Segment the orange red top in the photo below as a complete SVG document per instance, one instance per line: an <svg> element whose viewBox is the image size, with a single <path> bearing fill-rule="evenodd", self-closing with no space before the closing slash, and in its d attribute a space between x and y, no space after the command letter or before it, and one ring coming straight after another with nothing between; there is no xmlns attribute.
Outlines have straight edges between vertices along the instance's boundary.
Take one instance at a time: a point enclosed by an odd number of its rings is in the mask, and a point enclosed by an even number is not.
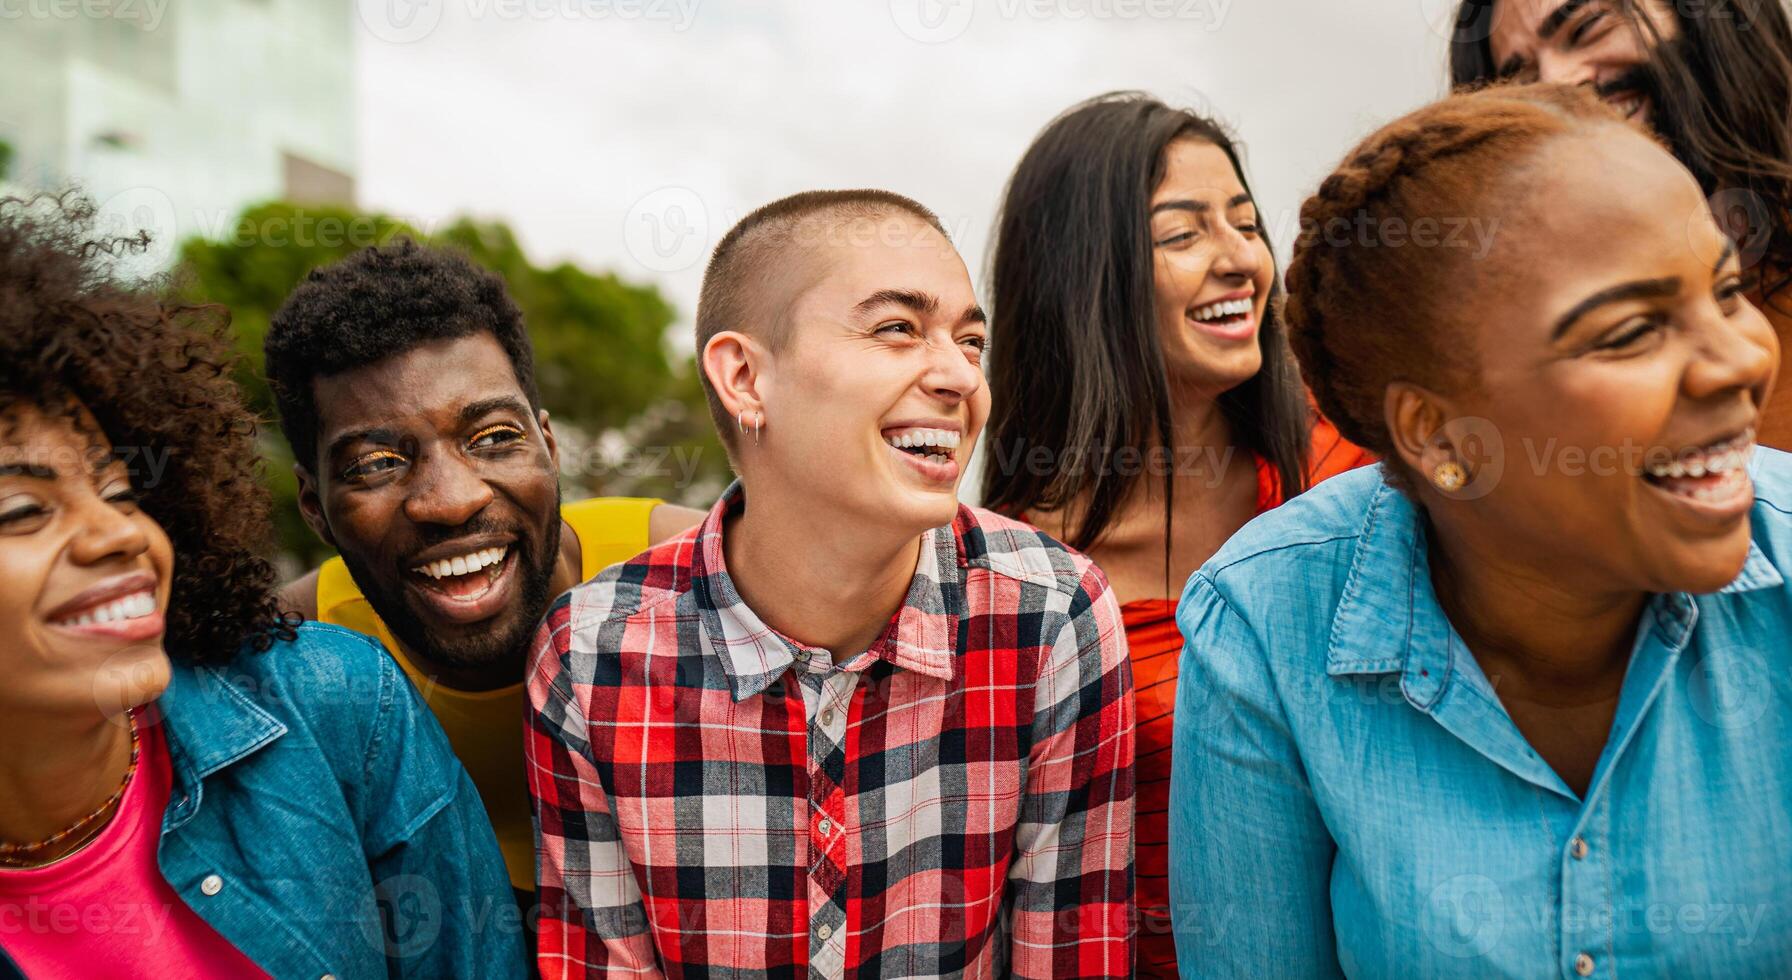
<svg viewBox="0 0 1792 980"><path fill-rule="evenodd" d="M1175 622L1175 600L1147 599L1123 603L1121 610L1134 677L1136 716L1136 799L1135 856L1136 903L1140 913L1138 941L1138 977L1171 978L1178 976L1168 893L1168 816L1174 705L1182 641ZM1320 417L1313 430L1308 474L1310 484L1376 461L1376 457L1344 439L1332 424ZM1258 514L1274 508L1285 500L1275 471L1258 458Z"/></svg>

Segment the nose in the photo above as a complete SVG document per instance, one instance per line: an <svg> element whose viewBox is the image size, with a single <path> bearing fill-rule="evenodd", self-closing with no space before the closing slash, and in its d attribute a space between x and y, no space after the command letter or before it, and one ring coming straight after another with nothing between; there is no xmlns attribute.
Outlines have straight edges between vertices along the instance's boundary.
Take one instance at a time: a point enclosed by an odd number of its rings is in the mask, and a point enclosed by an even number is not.
<svg viewBox="0 0 1792 980"><path fill-rule="evenodd" d="M1591 84L1597 80L1597 67L1587 58L1571 51L1566 53L1547 49L1539 53L1537 67L1537 82L1571 85Z"/></svg>
<svg viewBox="0 0 1792 980"><path fill-rule="evenodd" d="M1779 362L1779 340L1763 316L1755 314L1742 318L1740 325L1715 313L1708 327L1700 332L1697 349L1682 382L1687 396L1700 399L1724 398L1740 394L1758 403L1760 398L1772 381Z"/></svg>
<svg viewBox="0 0 1792 980"><path fill-rule="evenodd" d="M1252 280L1258 277L1263 268L1263 249L1258 248L1254 241L1238 230L1228 226L1221 249L1211 269L1212 274L1241 281Z"/></svg>
<svg viewBox="0 0 1792 980"><path fill-rule="evenodd" d="M129 561L145 553L149 546L149 539L140 523L97 494L90 494L75 505L80 528L71 545L71 556L78 565L89 566L116 561Z"/></svg>
<svg viewBox="0 0 1792 980"><path fill-rule="evenodd" d="M455 527L465 524L492 502L495 495L489 484L476 473L468 461L458 455L431 452L418 462L412 493L406 497L403 507L405 515L416 523Z"/></svg>
<svg viewBox="0 0 1792 980"><path fill-rule="evenodd" d="M965 349L949 336L940 342L929 345L927 365L921 384L934 396L953 404L972 397L984 384L984 376L980 368L966 356Z"/></svg>

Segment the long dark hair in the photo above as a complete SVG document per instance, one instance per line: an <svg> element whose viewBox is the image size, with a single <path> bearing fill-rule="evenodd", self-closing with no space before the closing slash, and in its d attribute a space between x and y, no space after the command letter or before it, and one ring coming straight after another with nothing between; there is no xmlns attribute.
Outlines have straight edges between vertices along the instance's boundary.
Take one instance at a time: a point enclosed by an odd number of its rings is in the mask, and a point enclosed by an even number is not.
<svg viewBox="0 0 1792 980"><path fill-rule="evenodd" d="M1653 125L1722 211L1739 207L1747 212L1747 228L1720 221L1739 242L1746 260L1765 263L1778 279L1761 284L1769 296L1792 280L1792 164L1792 28L1781 0L1702 6L1671 4L1679 29L1678 39L1664 41L1647 18L1638 15L1637 0L1610 0L1654 49L1644 81L1653 105ZM1464 0L1457 11L1450 49L1452 84L1458 86L1485 84L1500 78L1489 44L1498 0Z"/></svg>
<svg viewBox="0 0 1792 980"><path fill-rule="evenodd" d="M1149 210L1151 196L1164 177L1167 147L1178 138L1196 138L1223 149L1249 194L1235 142L1218 124L1193 112L1175 109L1140 93L1118 92L1087 100L1059 116L1039 134L1018 165L1005 192L989 273L992 314L987 370L993 401L982 503L1010 515L1036 508L1054 510L1081 501L1079 520L1065 531L1068 545L1084 550L1099 540L1144 472L1118 472L1110 465L1085 465L1119 450L1174 449L1172 393L1158 332ZM1288 495L1305 489L1310 417L1302 385L1279 318L1279 286L1273 285L1259 339L1263 365L1257 374L1217 399L1236 445L1265 459ZM1164 467L1166 564L1169 550L1174 466ZM1084 465L1034 466L1027 459L1042 446L1056 461L1074 457Z"/></svg>

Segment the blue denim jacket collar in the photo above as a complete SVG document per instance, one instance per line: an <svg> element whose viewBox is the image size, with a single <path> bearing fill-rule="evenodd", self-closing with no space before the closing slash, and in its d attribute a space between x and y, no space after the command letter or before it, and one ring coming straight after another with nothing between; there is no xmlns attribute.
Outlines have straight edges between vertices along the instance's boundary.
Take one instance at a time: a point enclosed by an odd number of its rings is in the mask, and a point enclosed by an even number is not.
<svg viewBox="0 0 1792 980"><path fill-rule="evenodd" d="M1539 757L1509 718L1494 689L1445 616L1431 583L1424 523L1416 505L1402 493L1385 484L1376 490L1365 512L1354 555L1328 639L1327 674L1333 676L1400 673L1403 698L1496 763L1537 786L1568 797L1575 796L1552 768ZM1647 607L1651 628L1640 631L1613 727L1614 740L1607 757L1616 756L1648 708L1668 670L1691 639L1699 611L1696 600L1686 592L1656 595ZM1742 572L1721 593L1754 591L1783 585L1783 577L1753 541ZM1597 792L1610 759L1603 761L1589 792Z"/></svg>
<svg viewBox="0 0 1792 980"><path fill-rule="evenodd" d="M160 699L162 721L169 747L174 780L164 823L164 834L178 828L193 816L200 804L204 778L244 759L287 733L289 729L216 668L175 664L169 686Z"/></svg>
<svg viewBox="0 0 1792 980"><path fill-rule="evenodd" d="M1400 491L1385 485L1376 490L1366 510L1352 563L1328 640L1327 671L1332 676L1402 672L1404 690L1416 706L1425 708L1436 702L1451 679L1454 656L1467 655L1439 605L1430 579L1425 530L1416 505ZM1664 641L1673 648L1683 646L1697 620L1697 603L1687 593L1657 595L1649 607ZM1753 540L1741 573L1719 594L1745 592L1781 586L1785 580Z"/></svg>

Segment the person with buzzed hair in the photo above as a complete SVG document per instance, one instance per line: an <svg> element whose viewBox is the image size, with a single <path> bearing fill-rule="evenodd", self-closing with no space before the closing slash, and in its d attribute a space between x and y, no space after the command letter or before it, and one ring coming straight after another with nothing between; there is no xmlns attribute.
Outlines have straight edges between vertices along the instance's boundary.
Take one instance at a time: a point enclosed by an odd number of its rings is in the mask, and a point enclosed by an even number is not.
<svg viewBox="0 0 1792 980"><path fill-rule="evenodd" d="M706 272L697 317L698 348L709 402L738 477L700 525L608 571L556 601L538 633L529 676L528 768L536 818L542 976L911 976L1126 977L1134 971L1132 682L1118 606L1099 568L1034 528L957 502L958 481L990 408L980 364L987 330L964 264L932 211L888 191L819 191L783 199L751 213L721 240Z"/></svg>

